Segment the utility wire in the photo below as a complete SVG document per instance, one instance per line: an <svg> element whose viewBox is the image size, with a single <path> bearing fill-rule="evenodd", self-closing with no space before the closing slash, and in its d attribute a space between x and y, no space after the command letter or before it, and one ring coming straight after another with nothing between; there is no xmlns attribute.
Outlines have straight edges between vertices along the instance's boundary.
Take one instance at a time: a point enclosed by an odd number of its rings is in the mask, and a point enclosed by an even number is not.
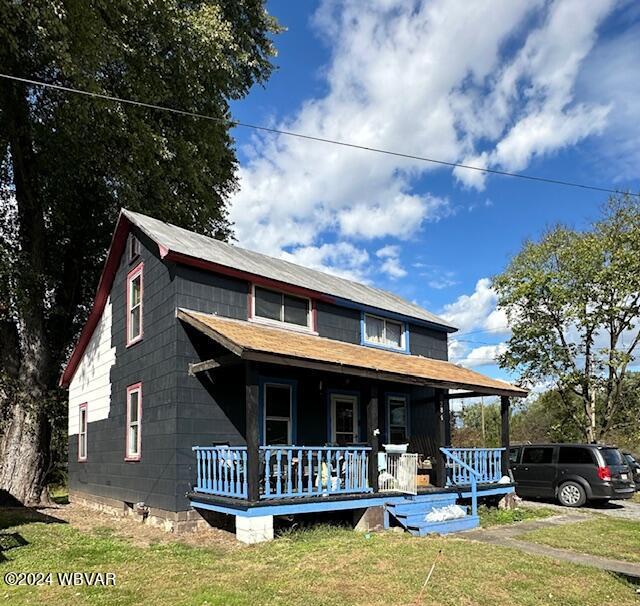
<svg viewBox="0 0 640 606"><path fill-rule="evenodd" d="M576 182L480 167L441 160L434 158L367 146L290 131L262 126L236 120L217 117L190 111L177 109L74 88L6 74L0 73L1 78L23 83L120 103L151 109L168 112L180 115L227 124L233 127L240 127L307 140L319 142L413 160L454 168L477 171L483 173L517 178L544 183L614 194L626 194L640 198L640 193L626 192L619 190Z"/></svg>

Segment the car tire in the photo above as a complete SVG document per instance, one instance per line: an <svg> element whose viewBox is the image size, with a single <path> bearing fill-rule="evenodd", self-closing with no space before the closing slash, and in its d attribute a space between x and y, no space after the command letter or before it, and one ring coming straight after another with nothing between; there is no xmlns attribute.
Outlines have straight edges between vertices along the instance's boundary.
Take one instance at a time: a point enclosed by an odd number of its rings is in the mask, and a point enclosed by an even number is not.
<svg viewBox="0 0 640 606"><path fill-rule="evenodd" d="M557 496L561 505L568 507L581 507L586 503L587 497L586 492L582 485L576 482L570 481L565 482L559 487Z"/></svg>

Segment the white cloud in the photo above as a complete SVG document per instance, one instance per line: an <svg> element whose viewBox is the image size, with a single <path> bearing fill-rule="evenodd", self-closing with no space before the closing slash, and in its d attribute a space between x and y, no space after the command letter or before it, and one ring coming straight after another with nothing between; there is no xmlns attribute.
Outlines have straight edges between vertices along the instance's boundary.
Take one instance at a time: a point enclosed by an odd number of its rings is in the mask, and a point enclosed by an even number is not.
<svg viewBox="0 0 640 606"><path fill-rule="evenodd" d="M602 130L606 121L608 105L597 100L576 103L573 88L582 63L596 40L597 27L612 6L610 1L479 0L474 2L380 0L367 2L323 0L313 22L331 49L331 59L324 72L327 94L305 101L295 113L274 122L273 126L314 136L486 167L524 168L533 157L549 154ZM318 251L327 236L344 243L358 241L361 248L369 241L384 238L408 240L427 224L452 214L449 200L414 188L419 178L438 167L424 162L278 135L260 135L245 149L248 160L239 170L240 190L232 200L231 215L241 245L277 255L285 248L298 260L324 264L327 259ZM454 176L468 187L483 188L486 176L480 172L455 170ZM383 272L400 277L404 269L389 262ZM347 257L338 257L330 265L336 272ZM345 271L355 271L347 262Z"/></svg>
<svg viewBox="0 0 640 606"><path fill-rule="evenodd" d="M476 330L504 334L508 332L506 317L502 311L496 309L497 301L497 294L491 286L491 279L482 277L476 284L474 292L469 295L461 295L452 303L445 305L443 309L439 315L457 327L461 334Z"/></svg>
<svg viewBox="0 0 640 606"><path fill-rule="evenodd" d="M399 258L400 251L400 247L396 245L387 245L377 251L376 252L376 256L383 260L380 266L380 271L384 273L393 279L398 279L406 276L407 272L402 265Z"/></svg>
<svg viewBox="0 0 640 606"><path fill-rule="evenodd" d="M363 282L369 282L367 275L368 269L369 255L367 251L346 242L339 242L335 244L326 243L319 246L311 246L299 247L291 253L281 252L279 256L283 259L316 269L323 270L338 276Z"/></svg>
<svg viewBox="0 0 640 606"><path fill-rule="evenodd" d="M506 343L500 343L493 345L485 345L474 348L470 351L466 352L462 358L451 358L453 361L463 366L472 368L484 366L495 365L499 355L504 354L507 348Z"/></svg>

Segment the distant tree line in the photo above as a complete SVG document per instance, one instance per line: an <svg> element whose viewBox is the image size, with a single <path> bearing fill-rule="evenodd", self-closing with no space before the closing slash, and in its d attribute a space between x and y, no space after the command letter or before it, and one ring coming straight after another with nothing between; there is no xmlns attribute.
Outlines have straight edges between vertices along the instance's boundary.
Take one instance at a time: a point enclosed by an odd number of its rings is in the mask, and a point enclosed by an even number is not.
<svg viewBox="0 0 640 606"><path fill-rule="evenodd" d="M562 404L560 395L555 388L513 405L510 423L510 443L561 442L584 442L584 433L582 425L567 411L567 407ZM496 447L500 446L501 423L499 401L488 397L484 403L476 401L466 405L462 402L461 409L452 412L452 443L458 446L477 446ZM607 430L597 441L613 444L640 454L640 372L629 372L621 384L621 398L623 405L618 408ZM596 392L596 415L604 415L606 406L606 394Z"/></svg>

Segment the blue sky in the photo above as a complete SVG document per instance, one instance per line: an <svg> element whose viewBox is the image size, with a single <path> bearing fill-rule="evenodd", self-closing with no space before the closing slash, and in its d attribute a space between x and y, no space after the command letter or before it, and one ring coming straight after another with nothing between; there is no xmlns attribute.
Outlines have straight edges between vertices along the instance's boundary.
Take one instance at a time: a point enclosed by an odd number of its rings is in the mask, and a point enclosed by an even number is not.
<svg viewBox="0 0 640 606"><path fill-rule="evenodd" d="M608 0L564 0L555 2L502 0L464 2L391 0L296 2L273 0L267 7L288 30L276 38L278 69L263 89L255 86L247 98L231 106L235 119L371 146L469 164L638 191L640 171L640 3ZM526 238L536 238L548 227L560 222L583 228L596 217L606 194L442 168L423 163L278 136L264 136L239 127L235 131L240 161L240 190L232 201L231 213L240 245L390 289L453 321L461 330L451 347L451 359L494 376L504 376L492 361L509 334L490 285L490 277L501 271Z"/></svg>

